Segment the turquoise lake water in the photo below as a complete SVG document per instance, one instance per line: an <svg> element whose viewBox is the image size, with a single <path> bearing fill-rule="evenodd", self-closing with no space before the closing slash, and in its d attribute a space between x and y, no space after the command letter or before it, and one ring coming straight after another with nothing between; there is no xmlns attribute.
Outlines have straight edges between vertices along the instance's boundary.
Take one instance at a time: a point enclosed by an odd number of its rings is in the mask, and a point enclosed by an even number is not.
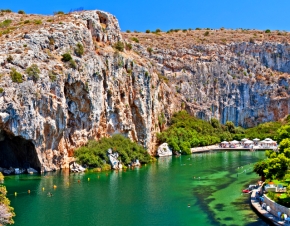
<svg viewBox="0 0 290 226"><path fill-rule="evenodd" d="M249 195L241 193L241 190L250 184L258 181L259 177L252 172L253 163L265 157L264 152L249 152L245 151L227 152L217 152L197 154L189 156L159 158L157 162L131 170L121 172L70 174L66 171L50 173L43 175L22 175L5 177L5 184L8 190L8 196L16 213L15 226L68 226L91 225L252 225L267 225L249 208ZM52 197L47 196L48 191L52 193ZM15 198L14 192L19 193ZM30 195L26 192L31 189ZM58 186L54 190L53 185Z"/></svg>

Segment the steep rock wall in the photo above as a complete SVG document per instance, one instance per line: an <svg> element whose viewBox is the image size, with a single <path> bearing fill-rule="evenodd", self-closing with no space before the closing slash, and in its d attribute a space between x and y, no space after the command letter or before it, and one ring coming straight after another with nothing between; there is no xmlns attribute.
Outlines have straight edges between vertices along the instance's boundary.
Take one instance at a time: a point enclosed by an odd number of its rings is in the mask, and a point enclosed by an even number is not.
<svg viewBox="0 0 290 226"><path fill-rule="evenodd" d="M242 43L231 43L224 45L209 44L205 45L192 45L192 48L170 49L154 48L150 54L147 50L148 46L142 46L142 44L134 44L134 50L138 52L141 56L151 61L160 74L169 79L169 87L180 95L188 111L197 116L209 121L212 117L218 118L223 124L227 121L232 121L237 125L245 127L251 127L263 122L278 120L289 113L289 78L290 46L286 43L276 43L264 42L256 43L244 42Z"/></svg>
<svg viewBox="0 0 290 226"><path fill-rule="evenodd" d="M49 22L38 28L18 33L8 37L0 43L0 113L0 149L13 140L28 141L26 153L36 153L37 157L30 164L46 171L67 167L75 148L85 144L89 139L97 139L117 133L121 133L144 146L153 154L156 142L156 133L165 128L160 119L163 114L167 122L174 112L185 109L203 119L217 118L224 123L228 120L233 121L236 125L251 126L261 122L276 120L289 113L289 80L288 76L289 68L289 48L287 44L273 43L234 43L226 45L194 45L190 48L182 48L178 50L155 48L151 54L143 44L133 44L133 50L117 51L113 47L118 41L131 42L123 39L116 18L108 13L96 10L75 13L66 16L64 21L60 23ZM31 78L25 70L35 63L40 70L39 80ZM22 74L23 83L13 82L10 76L13 67ZM61 55L70 52L76 65L61 60ZM75 52L78 42L84 46L85 52L81 57ZM13 152L20 157L21 145L13 145Z"/></svg>

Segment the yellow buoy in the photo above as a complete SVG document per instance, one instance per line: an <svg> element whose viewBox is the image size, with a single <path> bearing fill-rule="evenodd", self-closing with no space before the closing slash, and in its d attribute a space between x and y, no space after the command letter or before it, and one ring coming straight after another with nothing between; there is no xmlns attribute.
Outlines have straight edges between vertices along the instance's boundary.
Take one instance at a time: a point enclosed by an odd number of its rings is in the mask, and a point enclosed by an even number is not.
<svg viewBox="0 0 290 226"><path fill-rule="evenodd" d="M43 187L42 190L43 191L46 189Z"/></svg>
<svg viewBox="0 0 290 226"><path fill-rule="evenodd" d="M17 192L15 192L15 196L17 196Z"/></svg>
<svg viewBox="0 0 290 226"><path fill-rule="evenodd" d="M98 178L99 180L99 175Z"/></svg>
<svg viewBox="0 0 290 226"><path fill-rule="evenodd" d="M69 182L67 182L68 187L69 186Z"/></svg>
<svg viewBox="0 0 290 226"><path fill-rule="evenodd" d="M55 189L58 187L55 185L52 187Z"/></svg>
<svg viewBox="0 0 290 226"><path fill-rule="evenodd" d="M88 178L88 181L90 181L90 178Z"/></svg>
<svg viewBox="0 0 290 226"><path fill-rule="evenodd" d="M28 190L28 194L30 194L30 190Z"/></svg>

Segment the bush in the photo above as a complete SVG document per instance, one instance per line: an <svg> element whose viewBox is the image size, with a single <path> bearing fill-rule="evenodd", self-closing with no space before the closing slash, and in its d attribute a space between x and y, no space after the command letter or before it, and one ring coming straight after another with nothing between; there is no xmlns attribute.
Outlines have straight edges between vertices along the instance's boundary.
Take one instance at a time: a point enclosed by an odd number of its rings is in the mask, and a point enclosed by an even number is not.
<svg viewBox="0 0 290 226"><path fill-rule="evenodd" d="M72 60L72 55L71 57L70 53L65 53L63 54L62 55L62 59L60 59L64 62L70 62L68 61Z"/></svg>
<svg viewBox="0 0 290 226"><path fill-rule="evenodd" d="M152 54L153 50L151 47L148 47L147 50L149 53L150 54Z"/></svg>
<svg viewBox="0 0 290 226"><path fill-rule="evenodd" d="M82 44L80 43L79 42L76 46L75 50L76 56L77 54L80 58L84 53L84 48Z"/></svg>
<svg viewBox="0 0 290 226"><path fill-rule="evenodd" d="M20 72L17 72L15 68L12 68L10 74L10 76L13 82L20 83L24 82L23 81L22 76L22 74L18 73Z"/></svg>
<svg viewBox="0 0 290 226"><path fill-rule="evenodd" d="M57 78L57 74L53 71L49 71L48 75L50 79L51 83L52 82L56 81Z"/></svg>
<svg viewBox="0 0 290 226"><path fill-rule="evenodd" d="M32 64L31 66L26 69L26 74L27 72L28 77L32 78L35 83L39 78L40 71L37 65L36 64Z"/></svg>
<svg viewBox="0 0 290 226"><path fill-rule="evenodd" d="M4 28L9 27L12 22L12 20L11 19L7 19L2 22L0 22L0 28Z"/></svg>
<svg viewBox="0 0 290 226"><path fill-rule="evenodd" d="M110 147L115 153L115 151L119 153L119 160L121 160L123 164L129 164L133 161L137 159L142 163L148 163L151 158L147 151L140 145L131 141L130 139L126 138L119 134L118 135L114 135L110 138L103 138L98 141L93 140L89 141L87 145L79 148L74 152L75 157L77 158L78 162L82 164L86 164L90 167L97 167L106 168L107 163L109 163L109 159L107 155L107 151Z"/></svg>
<svg viewBox="0 0 290 226"><path fill-rule="evenodd" d="M62 11L57 11L52 13L55 15L64 15L64 12Z"/></svg>
<svg viewBox="0 0 290 226"><path fill-rule="evenodd" d="M126 30L126 33L131 33L131 31L130 30Z"/></svg>
<svg viewBox="0 0 290 226"><path fill-rule="evenodd" d="M4 90L1 86L0 88L0 93L3 93L4 91ZM1 178L0 180L1 182Z"/></svg>
<svg viewBox="0 0 290 226"><path fill-rule="evenodd" d="M25 19L24 24L26 24L30 23L30 20L26 20Z"/></svg>
<svg viewBox="0 0 290 226"><path fill-rule="evenodd" d="M149 33L151 32L151 31L149 29L144 32Z"/></svg>
<svg viewBox="0 0 290 226"><path fill-rule="evenodd" d="M25 11L24 10L20 10L19 9L18 14L25 14Z"/></svg>
<svg viewBox="0 0 290 226"><path fill-rule="evenodd" d="M161 29L158 28L158 30L157 28L155 32L157 33L161 32Z"/></svg>
<svg viewBox="0 0 290 226"><path fill-rule="evenodd" d="M124 43L120 41L119 41L114 44L114 48L122 52L124 51Z"/></svg>
<svg viewBox="0 0 290 226"><path fill-rule="evenodd" d="M34 24L38 25L42 24L42 20L34 20Z"/></svg>
<svg viewBox="0 0 290 226"><path fill-rule="evenodd" d="M137 43L139 43L139 42L138 38L134 37L132 37L131 40Z"/></svg>
<svg viewBox="0 0 290 226"><path fill-rule="evenodd" d="M271 31L272 30L269 29L265 30L265 33L271 33Z"/></svg>
<svg viewBox="0 0 290 226"><path fill-rule="evenodd" d="M72 59L69 61L69 66L74 69L77 69L77 65L75 61Z"/></svg>
<svg viewBox="0 0 290 226"><path fill-rule="evenodd" d="M126 50L130 50L128 51L132 50L132 45L130 43L126 43Z"/></svg>
<svg viewBox="0 0 290 226"><path fill-rule="evenodd" d="M10 13L13 11L9 9L1 9L1 12L5 12Z"/></svg>
<svg viewBox="0 0 290 226"><path fill-rule="evenodd" d="M209 36L209 31L206 31L204 34L204 36Z"/></svg>

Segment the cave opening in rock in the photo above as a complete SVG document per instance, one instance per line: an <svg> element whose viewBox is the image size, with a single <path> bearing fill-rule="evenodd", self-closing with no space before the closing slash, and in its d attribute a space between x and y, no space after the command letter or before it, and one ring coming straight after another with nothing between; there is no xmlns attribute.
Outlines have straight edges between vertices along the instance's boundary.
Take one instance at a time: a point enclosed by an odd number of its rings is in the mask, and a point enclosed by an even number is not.
<svg viewBox="0 0 290 226"><path fill-rule="evenodd" d="M30 141L23 138L19 136L14 136L10 134L5 131L0 129L0 167L5 168L13 167L14 168L27 168L31 167L39 171L40 171L41 166L34 144Z"/></svg>

